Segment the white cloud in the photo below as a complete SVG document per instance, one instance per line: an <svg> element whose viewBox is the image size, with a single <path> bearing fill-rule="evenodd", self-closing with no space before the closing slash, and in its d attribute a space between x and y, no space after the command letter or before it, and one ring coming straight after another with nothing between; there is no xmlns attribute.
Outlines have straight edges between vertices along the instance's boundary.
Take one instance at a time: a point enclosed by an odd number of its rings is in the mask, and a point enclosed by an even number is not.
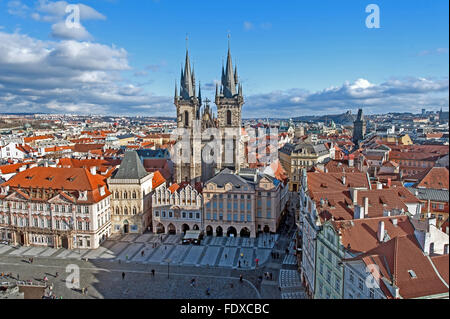
<svg viewBox="0 0 450 319"><path fill-rule="evenodd" d="M93 8L89 6L80 3L76 4L71 4L65 1L57 1L41 0L35 1L35 5L32 9L18 0L15 0L8 2L8 12L13 15L17 15L25 18L28 14L34 20L53 24L51 25L51 36L57 39L90 40L94 39L81 23L81 21L90 20L106 20L105 16ZM69 5L74 5L78 7L80 21L73 21L79 24L79 27L72 27L65 22L68 17L73 18L73 11L66 12Z"/></svg>
<svg viewBox="0 0 450 319"><path fill-rule="evenodd" d="M39 0L36 6L35 10L40 13L34 14L33 18L40 21L49 22L56 22L60 21L67 16L66 9L69 3L65 1L58 1L54 2L46 0ZM86 5L80 3L75 5L79 6L80 14L80 18L83 20L104 20L107 18L105 16L94 9Z"/></svg>
<svg viewBox="0 0 450 319"><path fill-rule="evenodd" d="M27 14L30 9L27 5L23 4L21 1L17 0L12 0L14 1L9 1L7 4L8 12L9 14L18 16L22 17L26 17Z"/></svg>
<svg viewBox="0 0 450 319"><path fill-rule="evenodd" d="M243 26L245 31L249 31L257 29L268 30L272 28L272 24L268 22L262 23L258 24L260 25L255 25L255 23L248 21L244 21Z"/></svg>
<svg viewBox="0 0 450 319"><path fill-rule="evenodd" d="M71 40L61 41L43 41L18 33L8 33L0 31L0 112L9 112L13 110L19 110L23 112L62 112L128 114L143 112L144 106L155 114L167 114L167 110L171 103L171 98L152 95L147 93L141 88L135 85L127 83L120 77L120 72L131 69L128 62L128 52L124 49L91 42L79 42Z"/></svg>
<svg viewBox="0 0 450 319"><path fill-rule="evenodd" d="M244 29L247 31L254 29L254 27L253 23L249 22L250 21L245 21L244 24Z"/></svg>
<svg viewBox="0 0 450 319"><path fill-rule="evenodd" d="M362 106L372 113L385 113L389 111L408 112L419 112L421 108L433 108L448 107L449 103L448 95L449 83L448 78L437 79L408 77L391 79L379 84L375 84L365 79L358 79L352 83L346 81L343 85L328 88L314 93L299 89L292 89L261 94L246 96L246 106L243 111L246 117L258 117L262 114L275 117L292 117L304 115L339 113Z"/></svg>
<svg viewBox="0 0 450 319"><path fill-rule="evenodd" d="M68 27L65 22L62 21L52 25L52 30L51 35L55 38L63 39L86 40L91 40L92 38L91 34L80 24L76 27Z"/></svg>
<svg viewBox="0 0 450 319"><path fill-rule="evenodd" d="M446 54L450 53L448 48L436 48L438 49L428 50L424 50L418 53L418 56L438 55Z"/></svg>

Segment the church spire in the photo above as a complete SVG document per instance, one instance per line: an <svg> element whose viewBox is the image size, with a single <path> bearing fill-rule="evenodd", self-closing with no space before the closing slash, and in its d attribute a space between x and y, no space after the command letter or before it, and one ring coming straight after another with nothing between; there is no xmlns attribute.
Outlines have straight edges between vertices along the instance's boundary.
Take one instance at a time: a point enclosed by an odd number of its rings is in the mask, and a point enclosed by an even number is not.
<svg viewBox="0 0 450 319"><path fill-rule="evenodd" d="M181 95L183 99L188 100L195 95L194 91L195 81L193 73L191 72L191 68L189 54L188 49L186 49L186 57L185 61L184 74L182 68L181 83L181 91L182 91Z"/></svg>
<svg viewBox="0 0 450 319"><path fill-rule="evenodd" d="M225 72L222 79L222 84L224 88L224 96L228 98L230 98L236 95L236 81L235 74L234 74L232 62L230 45L228 45L228 51Z"/></svg>

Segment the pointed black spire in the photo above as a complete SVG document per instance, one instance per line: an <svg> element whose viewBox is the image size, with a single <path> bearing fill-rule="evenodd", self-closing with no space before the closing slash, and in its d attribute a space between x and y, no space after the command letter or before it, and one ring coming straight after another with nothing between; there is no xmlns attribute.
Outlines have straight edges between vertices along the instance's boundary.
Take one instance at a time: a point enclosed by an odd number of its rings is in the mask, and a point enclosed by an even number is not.
<svg viewBox="0 0 450 319"><path fill-rule="evenodd" d="M181 79L181 97L186 100L189 100L190 98L195 96L195 79L193 73L191 73L191 68L189 54L188 49L186 49L185 67L183 68L182 66Z"/></svg>
<svg viewBox="0 0 450 319"><path fill-rule="evenodd" d="M228 47L227 61L226 64L225 73L223 77L222 82L224 94L225 97L230 98L236 95L236 81L235 74L234 74L232 62L230 44Z"/></svg>

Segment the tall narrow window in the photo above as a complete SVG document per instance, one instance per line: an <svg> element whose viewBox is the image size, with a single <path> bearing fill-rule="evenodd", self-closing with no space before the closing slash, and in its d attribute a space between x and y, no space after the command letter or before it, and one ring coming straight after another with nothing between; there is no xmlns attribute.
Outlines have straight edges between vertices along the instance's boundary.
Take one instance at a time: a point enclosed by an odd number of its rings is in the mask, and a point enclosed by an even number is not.
<svg viewBox="0 0 450 319"><path fill-rule="evenodd" d="M185 111L184 113L185 127L189 127L189 115L188 111Z"/></svg>
<svg viewBox="0 0 450 319"><path fill-rule="evenodd" d="M231 111L229 110L227 110L227 125L231 125L232 123L231 119L232 115Z"/></svg>

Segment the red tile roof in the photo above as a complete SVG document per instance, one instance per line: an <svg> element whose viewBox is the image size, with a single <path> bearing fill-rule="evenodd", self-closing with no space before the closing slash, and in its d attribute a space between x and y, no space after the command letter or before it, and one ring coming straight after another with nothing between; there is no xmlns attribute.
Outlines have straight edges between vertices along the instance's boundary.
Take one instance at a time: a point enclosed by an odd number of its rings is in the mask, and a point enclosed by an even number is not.
<svg viewBox="0 0 450 319"><path fill-rule="evenodd" d="M98 174L92 175L87 169L81 168L64 168L42 167L35 167L19 173L12 177L9 181L5 182L2 186L9 186L15 189L20 189L24 191L28 189L60 190L80 192L81 191L88 191L88 202L97 202L110 195L104 180L104 176ZM99 188L103 186L105 187L105 195L101 196Z"/></svg>
<svg viewBox="0 0 450 319"><path fill-rule="evenodd" d="M405 214L401 216L396 216L360 219L349 221L333 221L334 226L340 233L342 237L342 243L345 248L350 247L351 252L360 253L364 253L376 247L380 244L377 237L377 233L380 221L383 221L385 229L390 238L407 235L414 234L414 227ZM395 218L397 221L397 227L392 223Z"/></svg>
<svg viewBox="0 0 450 319"><path fill-rule="evenodd" d="M449 170L444 167L433 167L428 170L420 180L416 187L422 187L430 189L449 189Z"/></svg>
<svg viewBox="0 0 450 319"><path fill-rule="evenodd" d="M30 143L39 140L53 139L55 137L52 135L43 135L41 136L25 137L24 140L25 143Z"/></svg>
<svg viewBox="0 0 450 319"><path fill-rule="evenodd" d="M379 245L366 253L352 260L359 259L373 264L373 260L379 268L381 275L390 281L392 279L399 290L400 297L407 299L425 297L440 294L448 294L449 290L439 278L428 258L425 256L417 242L414 235L396 236L388 241ZM443 256L447 261L437 261L443 264L447 263L447 273L448 271L448 255ZM379 257L381 258L373 258L369 261L367 257ZM411 271L416 275L413 277ZM383 286L384 281L380 281Z"/></svg>
<svg viewBox="0 0 450 319"><path fill-rule="evenodd" d="M153 189L156 188L161 185L166 181L162 175L159 171L155 171L153 176L152 183L152 187Z"/></svg>

